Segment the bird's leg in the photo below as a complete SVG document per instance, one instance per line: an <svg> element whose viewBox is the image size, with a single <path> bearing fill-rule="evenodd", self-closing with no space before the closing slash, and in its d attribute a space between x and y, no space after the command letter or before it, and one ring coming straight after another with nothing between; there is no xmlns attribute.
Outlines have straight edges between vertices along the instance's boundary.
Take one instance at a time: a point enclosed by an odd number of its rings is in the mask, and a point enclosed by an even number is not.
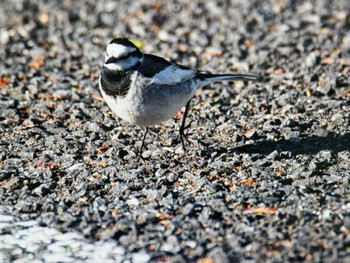
<svg viewBox="0 0 350 263"><path fill-rule="evenodd" d="M182 123L179 130L180 137L181 141L184 151L186 151L184 139L184 137L187 141L188 139L185 133L184 134L185 129L189 128L192 122L190 122L187 126L185 125L186 121L186 117L187 117L190 106L191 98L187 103L185 107L185 111L183 117Z"/></svg>
<svg viewBox="0 0 350 263"><path fill-rule="evenodd" d="M139 151L139 155L143 154L142 153L143 148L145 144L145 139L149 129L149 127L145 127L145 130L141 146Z"/></svg>

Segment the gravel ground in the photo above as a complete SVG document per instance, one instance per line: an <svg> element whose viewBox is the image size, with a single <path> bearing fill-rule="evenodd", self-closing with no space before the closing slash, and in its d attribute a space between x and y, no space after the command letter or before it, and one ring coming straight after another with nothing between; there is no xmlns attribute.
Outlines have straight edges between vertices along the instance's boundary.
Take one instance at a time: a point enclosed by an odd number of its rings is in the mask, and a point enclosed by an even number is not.
<svg viewBox="0 0 350 263"><path fill-rule="evenodd" d="M5 0L0 2L0 239L0 260L7 262L26 262L30 259L40 262L69 262L95 260L135 262L284 262L288 261L329 262L350 262L350 20L350 0L287 1L153 1L40 1ZM157 54L191 67L214 72L258 72L270 79L267 83L219 83L198 91L189 118L193 121L191 127L191 143L186 152L182 151L178 135L179 121L172 120L153 128L141 158L136 156L143 134L141 128L121 123L101 99L97 83L106 44L116 36L124 36L138 41L144 51Z"/></svg>
<svg viewBox="0 0 350 263"><path fill-rule="evenodd" d="M14 208L9 206L0 206L0 230L2 234L0 241L0 262L4 263L11 262L21 262L26 263L35 261L40 262L89 262L93 263L98 262L111 263L120 262L149 263L150 256L145 251L141 251L134 253L127 253L124 248L117 246L115 241L111 239L107 240L101 240L93 242L87 239L80 233L69 231L61 232L54 228L38 226L38 222L33 220L19 220L15 216L8 215Z"/></svg>

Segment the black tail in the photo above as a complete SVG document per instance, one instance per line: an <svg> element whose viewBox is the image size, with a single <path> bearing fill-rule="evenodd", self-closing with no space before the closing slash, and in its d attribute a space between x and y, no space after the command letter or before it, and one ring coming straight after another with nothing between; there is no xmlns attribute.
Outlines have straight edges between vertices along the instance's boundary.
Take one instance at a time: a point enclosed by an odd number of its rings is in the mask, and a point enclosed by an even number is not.
<svg viewBox="0 0 350 263"><path fill-rule="evenodd" d="M239 74L241 73L233 74L214 74L204 73L200 73L196 76L200 84L200 86L204 86L214 82L222 81L226 80L227 81L237 81L235 80L244 81L251 81L262 82L266 80L260 75L258 74Z"/></svg>

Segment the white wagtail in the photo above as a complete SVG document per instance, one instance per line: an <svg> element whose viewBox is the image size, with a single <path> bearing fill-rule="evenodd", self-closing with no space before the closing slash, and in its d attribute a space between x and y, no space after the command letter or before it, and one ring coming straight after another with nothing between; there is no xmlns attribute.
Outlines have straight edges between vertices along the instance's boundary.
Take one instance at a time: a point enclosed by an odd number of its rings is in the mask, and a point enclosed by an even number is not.
<svg viewBox="0 0 350 263"><path fill-rule="evenodd" d="M211 74L191 69L181 65L168 61L161 57L149 54L144 54L131 42L127 39L123 38L115 38L107 45L105 60L99 81L99 85L102 95L109 106L115 114L125 121L145 128L145 132L140 150L140 154L144 146L145 140L149 127L160 123L173 117L182 106L186 105L181 126L179 131L183 148L185 149L184 138L187 139L184 132L186 128L185 121L189 110L190 102L198 88L205 86L211 83L224 80L233 81L237 80L250 81L262 81L261 75L245 74Z"/></svg>

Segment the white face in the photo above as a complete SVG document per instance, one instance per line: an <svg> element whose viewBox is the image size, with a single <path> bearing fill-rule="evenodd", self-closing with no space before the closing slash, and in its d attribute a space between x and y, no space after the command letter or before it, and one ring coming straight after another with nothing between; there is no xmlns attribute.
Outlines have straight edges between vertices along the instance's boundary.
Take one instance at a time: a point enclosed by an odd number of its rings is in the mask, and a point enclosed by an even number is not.
<svg viewBox="0 0 350 263"><path fill-rule="evenodd" d="M131 52L137 50L133 47L125 46L118 44L114 43L107 45L106 53L106 57L105 62L111 57L119 58L124 56Z"/></svg>
<svg viewBox="0 0 350 263"><path fill-rule="evenodd" d="M135 52L138 51L136 47L122 45L117 43L112 43L107 46L105 60L105 64L104 66L111 70L117 71L124 70L131 68L139 62L142 58L137 57ZM114 58L114 61L110 63L106 63L110 58Z"/></svg>

